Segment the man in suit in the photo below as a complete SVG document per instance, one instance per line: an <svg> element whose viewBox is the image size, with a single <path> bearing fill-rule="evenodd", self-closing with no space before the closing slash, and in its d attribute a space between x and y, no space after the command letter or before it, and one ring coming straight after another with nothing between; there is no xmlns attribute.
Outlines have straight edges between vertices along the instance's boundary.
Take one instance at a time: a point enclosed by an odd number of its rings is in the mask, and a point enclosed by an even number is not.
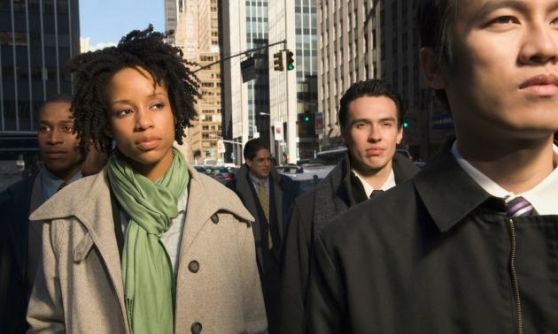
<svg viewBox="0 0 558 334"><path fill-rule="evenodd" d="M40 224L30 224L28 218L31 213L59 190L63 186L80 178L83 159L83 149L75 132L73 116L70 110L72 98L64 96L56 96L43 103L38 112L38 125L37 138L42 165L37 173L11 186L0 194L0 212L2 212L2 228L0 248L0 333L23 333L27 328L25 316L35 274L40 257L41 237Z"/></svg>
<svg viewBox="0 0 558 334"><path fill-rule="evenodd" d="M255 218L255 223L253 228L257 257L269 326L269 330L272 334L278 324L279 291L280 287L280 258L281 248L286 230L286 223L296 192L295 183L287 177L276 172L273 166L270 152L260 139L252 139L246 143L243 152L245 163L237 172L234 180L228 186L238 194L243 203Z"/></svg>
<svg viewBox="0 0 558 334"><path fill-rule="evenodd" d="M347 155L316 188L300 196L295 203L289 227L282 265L281 320L281 333L304 333L305 327L304 319L310 263L311 251L315 236L324 227L337 215L360 203L413 177L419 171L414 164L403 156L396 153L396 146L401 142L403 135L403 112L399 98L389 89L385 82L375 79L358 82L352 85L341 98L338 119L347 148Z"/></svg>
<svg viewBox="0 0 558 334"><path fill-rule="evenodd" d="M558 2L551 0L500 1L496 0L419 0L418 17L422 46L420 53L421 66L428 83L447 104L453 117L456 136L413 180L341 215L322 231L315 242L309 300L310 332L317 333L558 333L558 277L557 264L558 224L558 148L553 145L553 134L558 128Z"/></svg>

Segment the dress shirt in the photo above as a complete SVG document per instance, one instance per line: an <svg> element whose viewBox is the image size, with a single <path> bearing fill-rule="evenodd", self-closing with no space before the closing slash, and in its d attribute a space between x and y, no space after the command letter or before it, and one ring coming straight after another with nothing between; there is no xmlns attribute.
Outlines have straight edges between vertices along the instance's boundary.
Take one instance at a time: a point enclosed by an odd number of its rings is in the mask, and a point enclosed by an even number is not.
<svg viewBox="0 0 558 334"><path fill-rule="evenodd" d="M558 197L558 166L552 172L538 184L526 192L519 194L515 194L504 189L494 181L480 171L463 158L458 151L457 145L457 141L453 143L451 150L453 156L468 175L488 193L495 197L501 198L521 196L531 203L533 207L539 215L558 215L558 206L555 202ZM554 144L553 149L555 162L558 158L558 148Z"/></svg>
<svg viewBox="0 0 558 334"><path fill-rule="evenodd" d="M42 198L43 203L57 192L64 181L64 180L60 179L54 175L48 170L44 164L40 167L39 175L41 188ZM81 171L77 171L66 183L68 184L81 178L82 176Z"/></svg>
<svg viewBox="0 0 558 334"><path fill-rule="evenodd" d="M253 186L257 193L258 186L262 179L259 178L255 176L250 172L248 174ZM270 177L269 176L264 179L264 184L267 196L268 196L269 199L270 189L269 181Z"/></svg>
<svg viewBox="0 0 558 334"><path fill-rule="evenodd" d="M361 183L365 192L367 197L371 197L370 196L374 190L380 190L385 191L391 188L396 186L394 173L392 168L389 175L387 179L384 183L379 189L375 189L354 169L352 169L352 171L356 176Z"/></svg>

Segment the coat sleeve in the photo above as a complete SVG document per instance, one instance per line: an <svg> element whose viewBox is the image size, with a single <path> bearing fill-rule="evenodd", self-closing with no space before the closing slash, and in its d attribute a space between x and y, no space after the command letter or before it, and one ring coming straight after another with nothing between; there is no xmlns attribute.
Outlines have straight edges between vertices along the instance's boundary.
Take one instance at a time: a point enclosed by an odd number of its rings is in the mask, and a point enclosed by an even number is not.
<svg viewBox="0 0 558 334"><path fill-rule="evenodd" d="M253 240L252 226L245 224L239 224L239 248L240 250L239 257L242 279L244 320L245 319L247 333L266 333L267 329L267 320L262 291L255 254L254 239Z"/></svg>
<svg viewBox="0 0 558 334"><path fill-rule="evenodd" d="M306 226L311 226L311 214L308 213L309 208L304 208L302 202L297 201L293 209L286 238L282 260L282 282L280 302L281 302L280 310L281 314L280 329L280 333L289 334L300 334L304 333L305 325L305 308L307 293L307 286L310 268L311 231L306 231Z"/></svg>
<svg viewBox="0 0 558 334"><path fill-rule="evenodd" d="M53 244L52 224L45 222L42 225L42 252L43 260L40 262L33 288L27 313L27 320L30 326L28 333L65 333L65 322L60 283L59 277L56 268L56 261L55 248Z"/></svg>
<svg viewBox="0 0 558 334"><path fill-rule="evenodd" d="M339 266L334 261L335 257L332 255L332 251L326 248L321 238L317 238L314 243L309 284L308 311L308 332L324 334L333 333L349 333L352 331L345 322L349 319L346 308L343 301L343 288L340 276Z"/></svg>

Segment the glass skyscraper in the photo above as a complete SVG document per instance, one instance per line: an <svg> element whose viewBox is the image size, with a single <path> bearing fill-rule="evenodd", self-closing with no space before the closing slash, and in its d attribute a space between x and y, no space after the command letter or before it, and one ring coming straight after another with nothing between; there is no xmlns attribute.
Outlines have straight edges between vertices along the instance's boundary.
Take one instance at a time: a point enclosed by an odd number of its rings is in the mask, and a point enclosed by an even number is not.
<svg viewBox="0 0 558 334"><path fill-rule="evenodd" d="M37 126L36 121L38 108L43 101L49 97L55 95L72 93L71 78L64 70L67 61L79 52L79 15L78 0L0 0L0 142L0 152L17 150L19 145L21 150L29 149L23 141L26 137L34 139Z"/></svg>

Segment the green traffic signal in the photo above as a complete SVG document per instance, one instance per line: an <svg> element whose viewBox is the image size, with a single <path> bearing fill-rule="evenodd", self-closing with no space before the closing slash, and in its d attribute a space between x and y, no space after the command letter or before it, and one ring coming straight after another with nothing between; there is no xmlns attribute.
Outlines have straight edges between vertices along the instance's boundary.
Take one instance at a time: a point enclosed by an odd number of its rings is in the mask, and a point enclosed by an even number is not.
<svg viewBox="0 0 558 334"><path fill-rule="evenodd" d="M309 115L305 115L303 118L303 121L307 123L308 122L310 122L311 118Z"/></svg>
<svg viewBox="0 0 558 334"><path fill-rule="evenodd" d="M294 61L294 55L292 51L288 50L287 49L286 58L286 67L288 71L292 70L295 68Z"/></svg>
<svg viewBox="0 0 558 334"><path fill-rule="evenodd" d="M403 129L404 127L405 129L409 127L409 123L406 121L404 121L402 127L403 125Z"/></svg>

